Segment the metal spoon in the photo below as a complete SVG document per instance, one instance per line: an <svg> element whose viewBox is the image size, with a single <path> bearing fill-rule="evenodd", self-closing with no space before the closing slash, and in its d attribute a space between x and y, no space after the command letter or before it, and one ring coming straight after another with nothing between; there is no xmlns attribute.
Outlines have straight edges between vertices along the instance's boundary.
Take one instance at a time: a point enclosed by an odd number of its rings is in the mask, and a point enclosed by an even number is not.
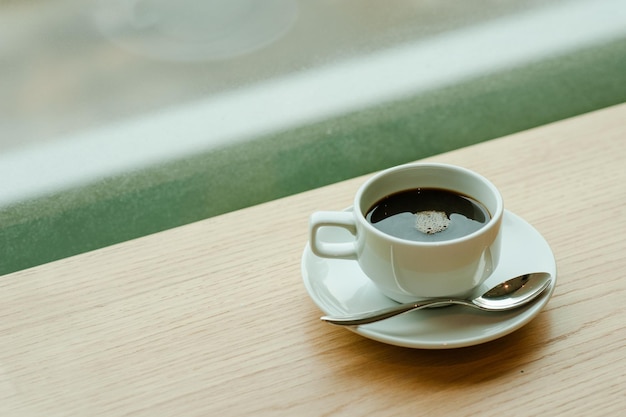
<svg viewBox="0 0 626 417"><path fill-rule="evenodd" d="M532 301L548 287L552 280L552 276L547 273L540 272L525 274L502 282L489 290L482 295L471 300L450 298L439 298L412 302L378 310L341 317L325 316L321 317L322 320L333 324L347 326L365 324L382 320L411 311L429 307L451 304L458 304L476 308L487 311L503 311L518 308Z"/></svg>

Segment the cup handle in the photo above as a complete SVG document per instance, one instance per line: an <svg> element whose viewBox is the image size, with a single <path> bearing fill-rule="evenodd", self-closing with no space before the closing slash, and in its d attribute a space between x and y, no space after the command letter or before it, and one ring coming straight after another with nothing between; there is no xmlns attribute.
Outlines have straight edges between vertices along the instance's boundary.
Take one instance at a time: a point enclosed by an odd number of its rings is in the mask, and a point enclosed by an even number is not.
<svg viewBox="0 0 626 417"><path fill-rule="evenodd" d="M309 239L312 252L317 256L329 258L356 259L357 254L356 249L356 238L350 242L325 242L319 238L318 232L321 227L338 227L348 230L352 235L356 236L356 223L352 212L319 211L312 214L309 223Z"/></svg>

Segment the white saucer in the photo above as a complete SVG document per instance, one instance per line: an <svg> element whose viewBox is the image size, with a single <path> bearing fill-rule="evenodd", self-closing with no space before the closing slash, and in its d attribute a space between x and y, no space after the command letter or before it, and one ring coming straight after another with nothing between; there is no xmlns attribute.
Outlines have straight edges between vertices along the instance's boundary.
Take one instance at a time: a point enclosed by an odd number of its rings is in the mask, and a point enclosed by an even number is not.
<svg viewBox="0 0 626 417"><path fill-rule="evenodd" d="M554 278L550 287L537 300L526 307L506 312L485 312L461 306L454 306L416 311L375 323L347 328L367 338L398 346L427 349L444 349L470 346L490 341L508 334L520 328L532 320L548 302L556 286L556 262L549 245L539 232L523 219L506 210L502 226L502 249L500 261L489 278L479 288L486 289L508 278L529 272L542 271L550 273ZM397 304L378 291L374 285L364 274L356 261L320 258L313 254L307 244L303 254L301 266L304 283L309 295L321 310L328 315L340 315L373 310ZM334 228L323 228L325 241L344 241L350 239L349 232Z"/></svg>

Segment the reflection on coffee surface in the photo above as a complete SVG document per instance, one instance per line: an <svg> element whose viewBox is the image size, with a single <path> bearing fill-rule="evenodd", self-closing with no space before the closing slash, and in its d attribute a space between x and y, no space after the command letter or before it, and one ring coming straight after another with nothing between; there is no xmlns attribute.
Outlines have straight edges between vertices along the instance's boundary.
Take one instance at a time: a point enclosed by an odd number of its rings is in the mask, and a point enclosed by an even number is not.
<svg viewBox="0 0 626 417"><path fill-rule="evenodd" d="M490 215L487 209L479 202L467 196L449 190L432 188L417 188L394 193L380 200L369 209L365 218L375 227L383 232L396 237L409 240L427 242L442 241L454 239L473 233L479 229L489 221Z"/></svg>

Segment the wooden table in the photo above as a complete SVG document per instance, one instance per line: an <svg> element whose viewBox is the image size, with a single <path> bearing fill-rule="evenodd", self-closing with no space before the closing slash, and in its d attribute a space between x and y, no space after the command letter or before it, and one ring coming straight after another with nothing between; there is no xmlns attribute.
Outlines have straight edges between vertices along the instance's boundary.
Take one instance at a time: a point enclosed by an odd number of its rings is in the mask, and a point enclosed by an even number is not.
<svg viewBox="0 0 626 417"><path fill-rule="evenodd" d="M315 210L345 208L364 178L355 179L27 270L0 277L0 416L173 416L468 415L617 415L626 408L626 238L626 105L622 105L438 156L430 159L462 165L486 175L502 190L506 207L534 225L551 245L558 263L558 285L546 308L527 326L498 340L466 348L447 350L424 350L403 348L376 342L318 320L321 313L309 297L301 280L300 261L307 238L307 216Z"/></svg>

